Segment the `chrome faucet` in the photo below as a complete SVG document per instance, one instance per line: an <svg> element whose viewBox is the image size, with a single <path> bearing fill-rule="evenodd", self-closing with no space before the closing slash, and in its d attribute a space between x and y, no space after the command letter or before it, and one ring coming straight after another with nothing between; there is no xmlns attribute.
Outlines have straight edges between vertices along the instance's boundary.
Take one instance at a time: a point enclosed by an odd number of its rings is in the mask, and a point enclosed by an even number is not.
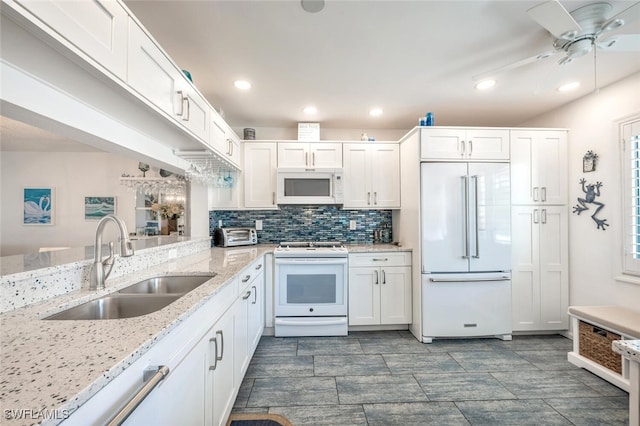
<svg viewBox="0 0 640 426"><path fill-rule="evenodd" d="M115 261L114 254L114 242L109 242L109 257L103 260L102 257L102 234L107 223L111 221L115 223L119 229L120 257L126 257L133 256L134 252L132 244L129 238L128 231L123 220L112 214L108 214L101 219L97 226L96 233L94 251L94 261L90 273L90 290L100 290L105 288L105 282L111 272Z"/></svg>

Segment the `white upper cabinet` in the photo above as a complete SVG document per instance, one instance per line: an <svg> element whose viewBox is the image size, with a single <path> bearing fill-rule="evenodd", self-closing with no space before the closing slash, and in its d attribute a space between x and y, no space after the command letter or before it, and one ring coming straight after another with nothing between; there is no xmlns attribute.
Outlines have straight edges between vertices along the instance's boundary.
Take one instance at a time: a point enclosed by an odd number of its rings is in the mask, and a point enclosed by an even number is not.
<svg viewBox="0 0 640 426"><path fill-rule="evenodd" d="M130 19L129 25L128 77L127 81L130 86L155 106L166 113L183 126L187 128L204 141L208 141L209 117L210 106L191 85L183 74L133 19Z"/></svg>
<svg viewBox="0 0 640 426"><path fill-rule="evenodd" d="M491 129L431 127L421 129L421 160L508 160L509 156L509 130L503 129Z"/></svg>
<svg viewBox="0 0 640 426"><path fill-rule="evenodd" d="M539 204L559 205L567 203L567 132L562 130L511 130L511 194L512 204L518 205L531 204Z"/></svg>
<svg viewBox="0 0 640 426"><path fill-rule="evenodd" d="M243 141L244 159L243 169L244 177L244 204L246 208L277 209L276 197L277 148L275 143L251 142Z"/></svg>
<svg viewBox="0 0 640 426"><path fill-rule="evenodd" d="M125 9L115 0L71 1L56 0L52 1L34 0L4 0L2 1L19 10L22 8L45 24L63 38L96 62L122 80L126 79L127 63L127 27L128 15Z"/></svg>
<svg viewBox="0 0 640 426"><path fill-rule="evenodd" d="M211 109L210 112L211 121L209 141L209 145L227 160L237 166L240 166L241 158L241 151L238 138L231 128L227 124L224 120L215 110Z"/></svg>
<svg viewBox="0 0 640 426"><path fill-rule="evenodd" d="M381 144L347 143L343 146L344 164L344 208L364 208L373 209L400 208L400 167L399 144Z"/></svg>
<svg viewBox="0 0 640 426"><path fill-rule="evenodd" d="M342 149L342 143L302 142L280 142L278 145L278 167L283 168L343 168Z"/></svg>

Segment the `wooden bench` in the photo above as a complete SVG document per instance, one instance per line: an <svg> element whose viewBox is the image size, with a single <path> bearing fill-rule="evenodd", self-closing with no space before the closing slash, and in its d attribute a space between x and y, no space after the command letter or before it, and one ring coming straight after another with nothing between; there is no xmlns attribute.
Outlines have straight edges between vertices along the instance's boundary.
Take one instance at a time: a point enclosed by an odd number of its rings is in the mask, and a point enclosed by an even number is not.
<svg viewBox="0 0 640 426"><path fill-rule="evenodd" d="M568 311L572 321L573 339L573 351L568 353L568 361L597 375L629 393L630 388L629 371L629 361L613 351L611 341L616 340L635 340L640 339L640 312L617 306L571 306Z"/></svg>

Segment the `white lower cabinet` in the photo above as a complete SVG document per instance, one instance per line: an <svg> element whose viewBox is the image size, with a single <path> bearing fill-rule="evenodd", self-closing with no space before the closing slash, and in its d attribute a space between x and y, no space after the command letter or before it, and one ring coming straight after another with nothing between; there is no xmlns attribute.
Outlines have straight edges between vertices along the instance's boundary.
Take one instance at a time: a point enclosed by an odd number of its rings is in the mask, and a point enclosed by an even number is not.
<svg viewBox="0 0 640 426"><path fill-rule="evenodd" d="M568 230L567 206L512 206L512 295L513 331L564 330L568 328Z"/></svg>
<svg viewBox="0 0 640 426"><path fill-rule="evenodd" d="M411 296L411 259L410 252L381 252L377 253L355 253L349 255L349 326L405 324L410 323L412 319Z"/></svg>
<svg viewBox="0 0 640 426"><path fill-rule="evenodd" d="M204 417L206 425L225 425L232 408L241 382L236 380L234 363L237 356L243 356L235 351L235 330L236 312L234 308L240 302L236 300L236 303L230 312L218 321L209 335L205 339L208 344L207 350L208 360L205 372L208 376L205 388L205 397L206 401Z"/></svg>

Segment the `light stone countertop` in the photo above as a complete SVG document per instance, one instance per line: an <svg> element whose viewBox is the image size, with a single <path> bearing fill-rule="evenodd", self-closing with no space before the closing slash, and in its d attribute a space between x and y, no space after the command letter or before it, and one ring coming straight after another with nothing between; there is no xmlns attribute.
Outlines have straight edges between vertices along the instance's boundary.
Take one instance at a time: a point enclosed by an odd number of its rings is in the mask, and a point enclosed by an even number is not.
<svg viewBox="0 0 640 426"><path fill-rule="evenodd" d="M612 347L613 351L637 363L640 363L640 340L617 340L612 342Z"/></svg>
<svg viewBox="0 0 640 426"><path fill-rule="evenodd" d="M216 247L157 266L108 280L106 289L100 292L84 290L76 291L0 315L0 348L2 359L0 367L0 399L4 420L13 424L34 424L39 420L7 419L6 410L31 410L35 413L45 410L73 411L101 389L201 306L218 293L229 281L256 259L273 251L275 245L261 244L256 246L225 248ZM217 273L212 279L159 311L139 317L115 320L59 321L40 320L41 318L112 292L152 276L171 274L195 275ZM411 249L389 244L346 245L350 253L385 251L406 251Z"/></svg>

